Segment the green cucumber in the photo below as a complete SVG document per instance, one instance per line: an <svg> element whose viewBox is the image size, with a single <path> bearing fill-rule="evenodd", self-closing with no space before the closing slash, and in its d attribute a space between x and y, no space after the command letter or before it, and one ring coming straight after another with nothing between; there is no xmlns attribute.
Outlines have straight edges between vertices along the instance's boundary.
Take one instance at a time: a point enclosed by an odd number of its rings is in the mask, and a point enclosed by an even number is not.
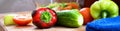
<svg viewBox="0 0 120 31"><path fill-rule="evenodd" d="M82 26L83 22L83 17L79 12L79 11L75 9L76 10L64 10L57 12L57 18L58 16L57 21L58 19L57 24L58 25L60 25L68 27L78 27Z"/></svg>

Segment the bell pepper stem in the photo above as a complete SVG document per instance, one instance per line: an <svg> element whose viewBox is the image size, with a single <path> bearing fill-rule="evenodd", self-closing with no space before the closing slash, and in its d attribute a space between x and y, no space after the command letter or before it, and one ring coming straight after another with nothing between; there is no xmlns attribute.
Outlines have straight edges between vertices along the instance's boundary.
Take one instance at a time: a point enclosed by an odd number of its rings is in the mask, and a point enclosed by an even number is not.
<svg viewBox="0 0 120 31"><path fill-rule="evenodd" d="M48 23L50 22L52 16L51 16L50 12L44 11L46 12L44 12L41 14L41 18L40 19L45 22Z"/></svg>
<svg viewBox="0 0 120 31"><path fill-rule="evenodd" d="M110 0L98 0L101 1L112 1Z"/></svg>
<svg viewBox="0 0 120 31"><path fill-rule="evenodd" d="M106 18L107 16L107 12L103 11L105 12L102 12L102 18Z"/></svg>

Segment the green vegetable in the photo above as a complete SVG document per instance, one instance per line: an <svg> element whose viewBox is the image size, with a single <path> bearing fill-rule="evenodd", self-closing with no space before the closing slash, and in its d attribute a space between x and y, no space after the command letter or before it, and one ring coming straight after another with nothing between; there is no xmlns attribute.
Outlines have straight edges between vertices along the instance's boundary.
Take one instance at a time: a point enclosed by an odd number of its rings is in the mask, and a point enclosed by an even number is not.
<svg viewBox="0 0 120 31"><path fill-rule="evenodd" d="M15 14L8 14L4 16L4 25L7 25L5 26L10 25L15 25L14 21L13 20L13 16L14 18Z"/></svg>
<svg viewBox="0 0 120 31"><path fill-rule="evenodd" d="M117 4L110 0L100 0L95 2L91 5L90 9L91 11L90 12L93 18L96 19L97 19L103 18L112 17L110 18L115 17L119 15L119 10L118 12L119 9L117 5Z"/></svg>
<svg viewBox="0 0 120 31"><path fill-rule="evenodd" d="M47 7L52 9L56 11L66 10L79 9L79 7L77 3L73 2L71 3L53 3L48 5Z"/></svg>
<svg viewBox="0 0 120 31"><path fill-rule="evenodd" d="M61 6L60 5L60 3L51 3L53 4L49 4L47 7L52 9L53 8Z"/></svg>
<svg viewBox="0 0 120 31"><path fill-rule="evenodd" d="M57 12L58 22L57 20L57 25L60 25L68 27L78 27L82 26L83 22L83 17L79 12L79 11L75 9L76 10L65 10Z"/></svg>
<svg viewBox="0 0 120 31"><path fill-rule="evenodd" d="M53 4L49 4L47 7L56 11L58 11L63 8L67 6L66 3L51 3ZM61 7L61 8L60 9L60 7Z"/></svg>

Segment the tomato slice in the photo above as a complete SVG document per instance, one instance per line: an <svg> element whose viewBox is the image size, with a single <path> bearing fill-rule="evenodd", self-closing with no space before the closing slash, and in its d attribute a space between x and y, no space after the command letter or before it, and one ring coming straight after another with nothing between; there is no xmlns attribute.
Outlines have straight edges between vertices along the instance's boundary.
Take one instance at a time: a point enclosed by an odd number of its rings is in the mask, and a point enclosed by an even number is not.
<svg viewBox="0 0 120 31"><path fill-rule="evenodd" d="M16 24L22 26L29 24L32 20L32 17L31 17L27 15L17 15L16 17L15 15L13 19Z"/></svg>

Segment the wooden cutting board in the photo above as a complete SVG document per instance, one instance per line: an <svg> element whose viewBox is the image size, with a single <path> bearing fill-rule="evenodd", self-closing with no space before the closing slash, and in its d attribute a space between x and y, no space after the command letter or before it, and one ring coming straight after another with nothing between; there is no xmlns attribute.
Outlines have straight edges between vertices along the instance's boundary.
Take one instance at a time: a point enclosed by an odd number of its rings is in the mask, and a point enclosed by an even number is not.
<svg viewBox="0 0 120 31"><path fill-rule="evenodd" d="M9 26L5 26L5 28L9 31L85 31L85 27L87 26L83 26L76 28L71 28L59 26L54 26L50 28L44 29L37 29L36 26L35 27L32 23L27 26L19 26L15 25ZM4 15L9 13L1 13L0 16L1 21L0 19L0 21L3 23L4 20L3 19ZM31 13L31 11L27 12L29 11L25 12L18 12L16 13L26 14L30 15Z"/></svg>
<svg viewBox="0 0 120 31"><path fill-rule="evenodd" d="M6 26L7 30L10 31L85 31L85 26L84 26L77 28L69 28L65 27L55 26L50 28L44 29L38 29L34 26L33 25L23 26L17 26L13 25L15 26Z"/></svg>

